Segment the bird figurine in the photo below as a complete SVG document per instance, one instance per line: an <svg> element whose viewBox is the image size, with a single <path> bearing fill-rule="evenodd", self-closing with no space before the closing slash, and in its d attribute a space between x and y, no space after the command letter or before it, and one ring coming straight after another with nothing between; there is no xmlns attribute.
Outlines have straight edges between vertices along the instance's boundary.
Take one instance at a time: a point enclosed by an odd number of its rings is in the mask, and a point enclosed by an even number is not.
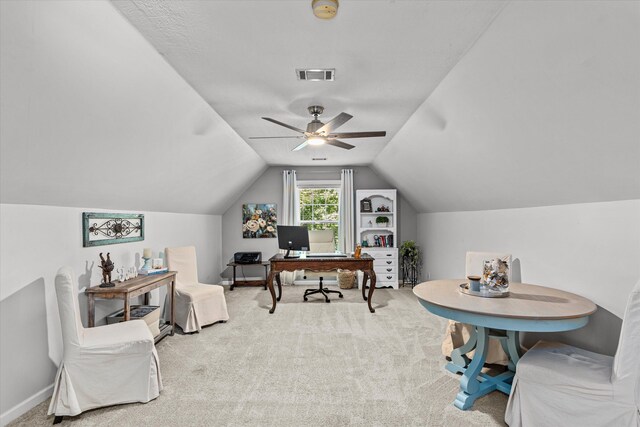
<svg viewBox="0 0 640 427"><path fill-rule="evenodd" d="M114 287L115 285L111 280L111 273L114 269L114 264L110 258L110 253L107 253L107 259L104 258L102 253L99 254L101 261L100 267L102 270L103 283L98 286L103 287Z"/></svg>

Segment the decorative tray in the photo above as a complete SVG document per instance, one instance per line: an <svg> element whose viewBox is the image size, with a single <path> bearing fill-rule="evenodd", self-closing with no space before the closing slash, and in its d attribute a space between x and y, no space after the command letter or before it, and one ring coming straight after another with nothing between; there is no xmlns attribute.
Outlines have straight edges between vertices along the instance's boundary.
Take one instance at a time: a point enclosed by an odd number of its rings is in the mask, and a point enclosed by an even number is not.
<svg viewBox="0 0 640 427"><path fill-rule="evenodd" d="M503 298L509 296L509 291L503 292L496 292L484 290L482 291L472 291L469 287L469 283L463 283L459 285L459 291L464 294L469 295L480 297L491 298Z"/></svg>

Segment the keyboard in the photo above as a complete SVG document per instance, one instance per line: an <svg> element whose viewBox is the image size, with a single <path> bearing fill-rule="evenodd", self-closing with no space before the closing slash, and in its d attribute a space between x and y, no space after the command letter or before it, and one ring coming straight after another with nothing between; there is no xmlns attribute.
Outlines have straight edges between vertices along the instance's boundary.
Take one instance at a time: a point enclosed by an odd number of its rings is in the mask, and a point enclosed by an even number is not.
<svg viewBox="0 0 640 427"><path fill-rule="evenodd" d="M308 258L326 258L343 257L347 257L347 255L342 253L309 253L305 256Z"/></svg>

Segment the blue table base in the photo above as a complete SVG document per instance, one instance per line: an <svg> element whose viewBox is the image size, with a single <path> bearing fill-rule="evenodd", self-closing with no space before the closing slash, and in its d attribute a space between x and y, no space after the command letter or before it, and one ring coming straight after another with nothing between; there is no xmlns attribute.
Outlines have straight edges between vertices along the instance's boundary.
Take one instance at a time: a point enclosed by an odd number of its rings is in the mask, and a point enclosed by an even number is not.
<svg viewBox="0 0 640 427"><path fill-rule="evenodd" d="M452 361L444 367L452 373L462 373L460 384L460 390L453 404L458 408L464 410L471 408L476 399L496 390L500 391L506 394L510 394L512 381L515 374L515 367L521 355L519 343L519 335L517 331L498 331L479 326L472 326L471 334L468 341L462 346L453 350L451 357ZM495 376L491 376L481 371L484 365L489 342L491 338L500 340L504 351L509 357L508 371ZM475 350L473 360L469 359L465 354Z"/></svg>
<svg viewBox="0 0 640 427"><path fill-rule="evenodd" d="M503 317L467 312L429 303L423 299L419 299L420 304L430 312L441 317L467 324L472 327L471 333L468 341L451 352L451 362L444 367L452 373L462 373L460 384L460 390L454 402L455 407L464 410L469 409L473 404L475 400L495 390L510 394L512 381L515 374L517 364L522 354L519 342L519 331L538 332L554 332L574 330L584 326L588 323L589 315L573 318L551 319L547 320ZM493 377L481 372L485 362L489 339L499 339L503 349L509 358L508 371ZM470 360L467 354L475 349L474 358Z"/></svg>

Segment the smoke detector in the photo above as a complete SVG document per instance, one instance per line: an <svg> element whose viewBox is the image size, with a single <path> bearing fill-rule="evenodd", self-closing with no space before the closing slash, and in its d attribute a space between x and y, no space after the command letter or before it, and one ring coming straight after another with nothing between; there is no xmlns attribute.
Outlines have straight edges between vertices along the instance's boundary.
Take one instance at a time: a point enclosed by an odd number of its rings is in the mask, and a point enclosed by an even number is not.
<svg viewBox="0 0 640 427"><path fill-rule="evenodd" d="M336 16L339 5L339 0L312 0L312 6L313 12L315 16L321 19L331 19Z"/></svg>

